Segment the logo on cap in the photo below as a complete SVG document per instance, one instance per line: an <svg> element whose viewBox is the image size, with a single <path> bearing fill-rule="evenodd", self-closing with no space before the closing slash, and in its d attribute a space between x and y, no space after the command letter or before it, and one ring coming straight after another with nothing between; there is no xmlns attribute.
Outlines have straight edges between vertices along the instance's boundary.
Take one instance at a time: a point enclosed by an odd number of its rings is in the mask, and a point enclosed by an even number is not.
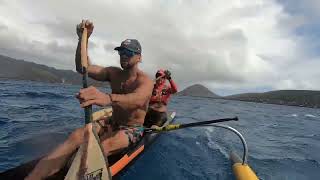
<svg viewBox="0 0 320 180"><path fill-rule="evenodd" d="M131 40L129 39L126 40L122 43L125 45L129 45L131 42Z"/></svg>

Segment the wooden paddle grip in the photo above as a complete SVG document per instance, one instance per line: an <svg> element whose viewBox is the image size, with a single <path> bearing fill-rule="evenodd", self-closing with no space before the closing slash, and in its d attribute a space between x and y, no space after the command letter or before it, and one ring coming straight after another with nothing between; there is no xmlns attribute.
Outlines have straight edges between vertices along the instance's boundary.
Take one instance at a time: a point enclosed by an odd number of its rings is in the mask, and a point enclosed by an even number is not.
<svg viewBox="0 0 320 180"><path fill-rule="evenodd" d="M81 62L83 70L86 71L86 70L88 66L87 50L87 46L88 38L87 40L88 35L88 31L86 27L84 26L86 25L83 25L83 29L81 41ZM85 72L84 72L82 73L87 73Z"/></svg>

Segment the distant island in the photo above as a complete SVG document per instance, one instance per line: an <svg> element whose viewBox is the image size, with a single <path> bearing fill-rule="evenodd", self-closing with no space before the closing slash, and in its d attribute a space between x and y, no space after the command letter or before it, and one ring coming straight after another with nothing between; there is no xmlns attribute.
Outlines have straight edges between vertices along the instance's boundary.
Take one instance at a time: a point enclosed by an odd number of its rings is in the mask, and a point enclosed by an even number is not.
<svg viewBox="0 0 320 180"><path fill-rule="evenodd" d="M233 100L253 102L273 104L284 105L294 106L307 107L316 108L320 108L320 91L302 90L283 90L273 91L262 93L249 93L239 94L228 96L219 96L209 90L209 89L202 85L197 84L186 88L178 93L178 95L187 96L202 97L213 98L217 98L229 100Z"/></svg>
<svg viewBox="0 0 320 180"><path fill-rule="evenodd" d="M37 64L32 62L28 62L23 60L19 60L12 58L6 56L0 55L0 78L3 79L26 80L42 82L51 83L71 84L74 85L82 85L82 75L71 70L60 70L50 67L43 65ZM97 86L107 86L107 83L103 82L96 81L92 79L88 79L88 83Z"/></svg>
<svg viewBox="0 0 320 180"><path fill-rule="evenodd" d="M284 105L295 106L305 107L320 108L320 91L302 90L278 90L276 91L271 91L263 93L247 93L228 96L224 97L224 99L235 100L246 101L263 103L274 104Z"/></svg>
<svg viewBox="0 0 320 180"><path fill-rule="evenodd" d="M185 96L202 97L218 98L222 98L216 94L212 92L207 88L204 86L199 84L195 84L195 85L190 86L181 91L176 94L178 95Z"/></svg>

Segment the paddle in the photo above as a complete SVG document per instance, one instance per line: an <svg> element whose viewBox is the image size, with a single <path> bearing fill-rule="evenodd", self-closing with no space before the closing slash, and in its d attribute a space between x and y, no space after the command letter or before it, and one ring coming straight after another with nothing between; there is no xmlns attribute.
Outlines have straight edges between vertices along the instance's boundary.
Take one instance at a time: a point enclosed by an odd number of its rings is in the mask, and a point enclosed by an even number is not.
<svg viewBox="0 0 320 180"><path fill-rule="evenodd" d="M103 150L100 143L98 135L92 123L92 110L92 106L90 106L85 108L85 123L88 124L89 128L85 128L84 137L85 141L80 146L73 161L65 178L65 180L90 179L108 180L112 179L111 176L110 171L108 167L108 163L107 158L104 157ZM87 80L88 76L87 67L88 69L87 48L87 40L88 42L87 35L88 31L85 25L83 20L82 25L83 30L81 40L81 59L83 78L83 86L84 88L88 87Z"/></svg>
<svg viewBox="0 0 320 180"><path fill-rule="evenodd" d="M84 28L83 29L81 41L81 61L83 77L82 81L83 85L83 88L87 88L88 86L87 80L88 78L88 74L87 70L88 66L87 47L87 27L86 29L84 24L82 28ZM92 120L92 105L85 107L84 112L85 110L85 124L87 124L91 122Z"/></svg>
<svg viewBox="0 0 320 180"><path fill-rule="evenodd" d="M229 121L238 121L238 117L233 117L235 118L227 118L217 119L205 121L197 122L182 124L170 124L166 126L154 128L145 128L144 131L146 133L156 133L160 132L176 130L176 129L180 129L184 128L191 127L201 126L209 124L217 123Z"/></svg>

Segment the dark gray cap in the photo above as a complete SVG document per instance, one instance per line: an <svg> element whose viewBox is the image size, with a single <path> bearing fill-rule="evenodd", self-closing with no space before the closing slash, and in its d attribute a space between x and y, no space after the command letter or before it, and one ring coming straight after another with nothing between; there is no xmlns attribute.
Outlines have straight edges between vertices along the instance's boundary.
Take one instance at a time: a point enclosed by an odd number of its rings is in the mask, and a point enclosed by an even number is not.
<svg viewBox="0 0 320 180"><path fill-rule="evenodd" d="M123 49L127 49L136 53L141 54L142 51L141 46L138 40L134 39L127 39L123 41L120 46L115 48L114 50L118 50L118 51Z"/></svg>

